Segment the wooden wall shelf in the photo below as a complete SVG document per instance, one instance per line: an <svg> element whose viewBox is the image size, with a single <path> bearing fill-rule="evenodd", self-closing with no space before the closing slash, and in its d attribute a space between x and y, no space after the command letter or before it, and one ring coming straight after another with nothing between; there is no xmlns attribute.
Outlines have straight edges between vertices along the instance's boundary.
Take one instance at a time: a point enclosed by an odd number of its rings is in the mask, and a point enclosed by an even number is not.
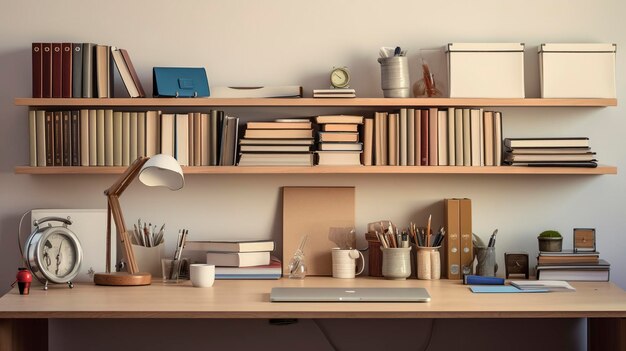
<svg viewBox="0 0 626 351"><path fill-rule="evenodd" d="M355 98L349 99L315 98L15 98L14 103L18 106L45 107L445 107L449 106L456 107L598 107L617 106L617 99L552 99L530 98L525 99L505 98Z"/></svg>
<svg viewBox="0 0 626 351"><path fill-rule="evenodd" d="M445 166L325 166L303 167L280 167L276 166L250 167L227 166L183 167L185 175L198 174L470 174L493 175L596 175L617 174L617 167L601 165L596 168L550 167L514 167L510 166L492 167L467 167ZM15 168L15 174L49 175L56 174L94 174L122 174L126 167L39 167L19 166Z"/></svg>

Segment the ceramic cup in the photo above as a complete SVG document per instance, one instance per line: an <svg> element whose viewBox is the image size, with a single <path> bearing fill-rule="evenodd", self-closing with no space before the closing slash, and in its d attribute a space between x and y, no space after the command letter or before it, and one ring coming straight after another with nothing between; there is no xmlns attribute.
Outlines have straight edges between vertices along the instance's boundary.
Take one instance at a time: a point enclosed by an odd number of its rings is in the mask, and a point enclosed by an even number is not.
<svg viewBox="0 0 626 351"><path fill-rule="evenodd" d="M364 269L364 258L362 253L355 249L346 249L332 248L332 273L334 278L345 278L350 279L362 273ZM360 258L361 262L361 269L356 273L356 260Z"/></svg>
<svg viewBox="0 0 626 351"><path fill-rule="evenodd" d="M215 265L207 264L190 264L190 278L191 282L194 287L199 287L204 288L213 286L215 278Z"/></svg>
<svg viewBox="0 0 626 351"><path fill-rule="evenodd" d="M383 276L387 279L398 280L403 280L411 275L411 264L410 260L411 254L411 248L387 248L381 247L382 252L383 254L382 271Z"/></svg>

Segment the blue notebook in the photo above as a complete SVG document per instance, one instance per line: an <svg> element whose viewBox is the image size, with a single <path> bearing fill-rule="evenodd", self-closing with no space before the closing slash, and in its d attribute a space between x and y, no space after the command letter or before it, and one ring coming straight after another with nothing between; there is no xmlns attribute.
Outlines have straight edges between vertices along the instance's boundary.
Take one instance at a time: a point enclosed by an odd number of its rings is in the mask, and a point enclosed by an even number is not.
<svg viewBox="0 0 626 351"><path fill-rule="evenodd" d="M471 291L474 293L530 293L545 292L550 291L546 289L542 289L522 290L517 288L513 286L508 285L486 286L482 285L480 286L470 286Z"/></svg>

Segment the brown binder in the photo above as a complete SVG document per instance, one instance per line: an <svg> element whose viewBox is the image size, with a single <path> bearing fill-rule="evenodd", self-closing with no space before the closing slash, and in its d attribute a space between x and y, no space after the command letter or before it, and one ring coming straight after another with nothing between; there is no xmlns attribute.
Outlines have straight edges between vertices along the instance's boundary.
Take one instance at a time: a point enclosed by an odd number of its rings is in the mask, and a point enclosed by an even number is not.
<svg viewBox="0 0 626 351"><path fill-rule="evenodd" d="M460 256L461 272L462 276L472 274L473 268L473 256L472 233L472 220L471 199L460 199L460 238L461 258Z"/></svg>
<svg viewBox="0 0 626 351"><path fill-rule="evenodd" d="M53 112L49 111L45 111L45 132L46 154L46 166L54 166L54 121Z"/></svg>
<svg viewBox="0 0 626 351"><path fill-rule="evenodd" d="M52 82L51 80L52 88L52 98L62 98L62 71L63 67L62 62L62 43L52 43Z"/></svg>
<svg viewBox="0 0 626 351"><path fill-rule="evenodd" d="M32 98L43 98L42 73L43 65L42 67L43 43L32 43Z"/></svg>
<svg viewBox="0 0 626 351"><path fill-rule="evenodd" d="M308 275L327 276L332 275L332 266L331 249L337 245L329 239L330 230L344 230L355 227L355 187L283 187L283 271L285 275L289 273L288 265L291 258L299 246L302 236L306 234L308 238L304 251Z"/></svg>
<svg viewBox="0 0 626 351"><path fill-rule="evenodd" d="M128 52L124 49L120 49L120 53L121 53L125 63L131 75L133 81L139 93L139 97L145 97L145 92L143 88L130 58Z"/></svg>
<svg viewBox="0 0 626 351"><path fill-rule="evenodd" d="M461 258L460 253L460 203L459 199L444 199L444 216L446 235L445 246L444 250L445 254L444 260L445 276L449 279L461 279L461 273L460 262Z"/></svg>
<svg viewBox="0 0 626 351"><path fill-rule="evenodd" d="M59 111L54 111L54 138L53 136L54 143L54 166L63 166L63 132L62 113Z"/></svg>
<svg viewBox="0 0 626 351"><path fill-rule="evenodd" d="M62 79L62 98L72 98L72 55L73 57L72 43L62 43L62 69L61 73Z"/></svg>
<svg viewBox="0 0 626 351"><path fill-rule="evenodd" d="M81 155L80 120L79 110L71 111L71 166L81 166Z"/></svg>
<svg viewBox="0 0 626 351"><path fill-rule="evenodd" d="M62 111L62 121L63 119L62 126L63 130L62 131L62 145L63 143L62 164L64 166L71 166L72 164L71 143L72 145L71 126L71 117L69 111Z"/></svg>

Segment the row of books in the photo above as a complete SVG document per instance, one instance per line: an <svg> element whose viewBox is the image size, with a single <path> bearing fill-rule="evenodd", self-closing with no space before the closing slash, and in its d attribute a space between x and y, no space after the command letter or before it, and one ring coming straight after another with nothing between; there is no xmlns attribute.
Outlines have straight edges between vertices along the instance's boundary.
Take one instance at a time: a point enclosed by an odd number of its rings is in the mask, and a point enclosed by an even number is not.
<svg viewBox="0 0 626 351"><path fill-rule="evenodd" d="M274 249L274 242L270 240L262 241L188 241L184 250L195 252L200 254L198 259L202 260L201 255L205 253L205 263L216 265L216 279L280 279L282 275L282 266L280 260L272 256L271 253Z"/></svg>
<svg viewBox="0 0 626 351"><path fill-rule="evenodd" d="M34 110L29 111L30 156L30 166L127 166L140 156L150 156L160 153L168 154L175 157L182 166L202 166L235 165L237 141L238 117L227 116L221 111L213 110L206 113L199 112L171 114L154 111L136 111L130 112L99 109L85 109L69 111L56 111Z"/></svg>
<svg viewBox="0 0 626 351"><path fill-rule="evenodd" d="M578 281L608 281L610 273L610 264L599 257L599 252L595 251L589 252L579 252L571 250L565 250L558 252L540 252L537 258L537 280L555 280Z"/></svg>
<svg viewBox="0 0 626 351"><path fill-rule="evenodd" d="M596 153L591 151L589 144L589 139L585 137L569 137L567 138L507 138L504 140L505 150L504 159L505 163L516 166L545 166L576 167L597 167Z"/></svg>
<svg viewBox="0 0 626 351"><path fill-rule="evenodd" d="M145 97L145 93L127 51L114 46L100 45L89 43L32 43L32 97L37 98L106 98L113 97L114 71L113 62L116 66L130 97Z"/></svg>
<svg viewBox="0 0 626 351"><path fill-rule="evenodd" d="M444 109L433 108L423 109L404 108L394 113L376 112L373 119L365 118L363 137L363 165L413 166L500 166L502 151L502 116L501 112L478 109L448 107Z"/></svg>

